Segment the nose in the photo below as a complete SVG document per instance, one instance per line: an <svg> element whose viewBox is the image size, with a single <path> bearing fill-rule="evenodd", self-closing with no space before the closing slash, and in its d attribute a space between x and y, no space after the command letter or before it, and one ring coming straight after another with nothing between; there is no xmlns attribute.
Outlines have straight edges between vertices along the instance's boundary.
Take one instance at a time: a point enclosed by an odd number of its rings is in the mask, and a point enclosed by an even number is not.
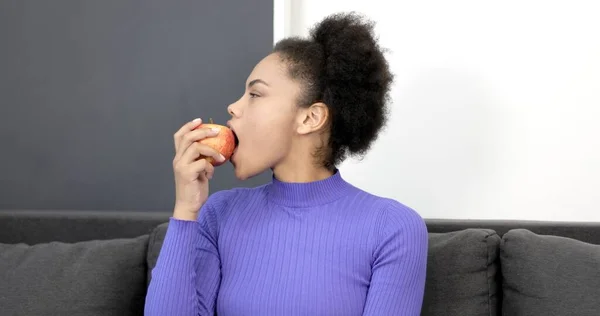
<svg viewBox="0 0 600 316"><path fill-rule="evenodd" d="M239 100L229 105L227 109L228 113L233 117L239 117L241 113L240 105L239 104Z"/></svg>

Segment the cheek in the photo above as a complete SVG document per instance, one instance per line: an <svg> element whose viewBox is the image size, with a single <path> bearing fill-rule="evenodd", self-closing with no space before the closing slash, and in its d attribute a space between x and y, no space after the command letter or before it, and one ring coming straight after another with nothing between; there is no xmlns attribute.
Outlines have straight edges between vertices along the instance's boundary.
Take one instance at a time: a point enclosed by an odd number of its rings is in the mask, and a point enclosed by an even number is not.
<svg viewBox="0 0 600 316"><path fill-rule="evenodd" d="M293 133L293 128L294 118L290 115L283 115L286 113L276 113L260 112L256 112L246 116L247 124L246 136L249 136L243 141L248 145L244 150L250 152L256 157L263 157L266 159L276 159L285 154L290 147L290 143Z"/></svg>
<svg viewBox="0 0 600 316"><path fill-rule="evenodd" d="M248 133L253 135L253 138L276 141L282 138L288 139L292 133L294 124L295 114L289 107L287 104L283 105L279 102L266 102L263 104L258 104L254 107L250 107L245 114L245 119L248 126Z"/></svg>
<svg viewBox="0 0 600 316"><path fill-rule="evenodd" d="M259 124L253 124L251 131L249 132L251 141L250 142L253 151L265 153L282 150L289 147L290 141L292 136L290 123L281 123L277 121L266 121Z"/></svg>
<svg viewBox="0 0 600 316"><path fill-rule="evenodd" d="M268 169L273 167L289 153L291 146L290 142L289 125L285 129L283 125L279 126L255 124L253 129L248 133L248 136L238 150L236 160L236 176L243 180L258 174Z"/></svg>

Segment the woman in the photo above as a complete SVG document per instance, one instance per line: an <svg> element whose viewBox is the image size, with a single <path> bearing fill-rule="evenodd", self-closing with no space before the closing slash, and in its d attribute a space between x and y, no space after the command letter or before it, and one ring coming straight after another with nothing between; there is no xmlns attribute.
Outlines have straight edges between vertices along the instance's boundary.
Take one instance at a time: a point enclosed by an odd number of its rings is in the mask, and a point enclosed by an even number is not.
<svg viewBox="0 0 600 316"><path fill-rule="evenodd" d="M419 315L424 293L427 251L427 231L422 218L413 210L393 200L372 195L345 182L336 166L349 155L366 153L386 120L386 103L392 78L386 61L374 38L372 25L355 14L338 14L326 18L312 30L310 39L289 38L278 43L271 54L258 63L247 79L245 94L227 108L232 118L228 123L240 142L231 160L238 178L247 179L269 168L273 171L273 182L256 188L241 188L217 192L208 197L208 186L215 170L203 157L224 160L219 153L196 142L215 135L214 131L196 128L202 121L195 120L183 126L174 136L176 152L174 162L176 202L157 264L153 271L146 302L145 315L346 315Z"/></svg>

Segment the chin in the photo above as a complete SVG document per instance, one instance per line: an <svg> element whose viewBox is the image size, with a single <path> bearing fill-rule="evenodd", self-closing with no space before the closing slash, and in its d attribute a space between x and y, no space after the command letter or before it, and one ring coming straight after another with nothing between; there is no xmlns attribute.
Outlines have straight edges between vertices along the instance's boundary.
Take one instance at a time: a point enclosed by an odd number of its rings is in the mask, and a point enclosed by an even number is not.
<svg viewBox="0 0 600 316"><path fill-rule="evenodd" d="M240 180L247 180L249 177L250 179L250 174L244 170L243 166L241 166L238 164L232 163L234 167L234 173L236 178Z"/></svg>
<svg viewBox="0 0 600 316"><path fill-rule="evenodd" d="M244 170L241 168L236 167L235 170L235 174L236 178L243 181L253 177L260 173L261 172L249 172L246 170Z"/></svg>
<svg viewBox="0 0 600 316"><path fill-rule="evenodd" d="M236 168L235 170L235 174L236 178L243 181L248 179L250 176L240 171L237 170L240 170Z"/></svg>
<svg viewBox="0 0 600 316"><path fill-rule="evenodd" d="M234 164L234 171L236 178L243 181L253 177L259 174L265 170L267 169L265 168L262 169L258 168L244 168L244 166L240 164Z"/></svg>

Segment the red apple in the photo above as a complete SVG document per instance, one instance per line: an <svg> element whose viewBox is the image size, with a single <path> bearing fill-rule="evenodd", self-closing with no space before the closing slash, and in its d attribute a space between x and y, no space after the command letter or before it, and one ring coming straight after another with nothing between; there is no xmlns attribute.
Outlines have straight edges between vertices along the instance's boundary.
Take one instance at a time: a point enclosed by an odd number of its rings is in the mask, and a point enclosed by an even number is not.
<svg viewBox="0 0 600 316"><path fill-rule="evenodd" d="M225 157L225 161L221 162L217 162L211 157L201 157L204 158L215 167L221 165L231 158L232 155L236 146L235 137L233 131L226 126L221 125L212 123L212 119L209 123L200 125L196 128L216 128L219 130L219 134L215 136L208 137L199 141L199 143L206 145L218 151Z"/></svg>

